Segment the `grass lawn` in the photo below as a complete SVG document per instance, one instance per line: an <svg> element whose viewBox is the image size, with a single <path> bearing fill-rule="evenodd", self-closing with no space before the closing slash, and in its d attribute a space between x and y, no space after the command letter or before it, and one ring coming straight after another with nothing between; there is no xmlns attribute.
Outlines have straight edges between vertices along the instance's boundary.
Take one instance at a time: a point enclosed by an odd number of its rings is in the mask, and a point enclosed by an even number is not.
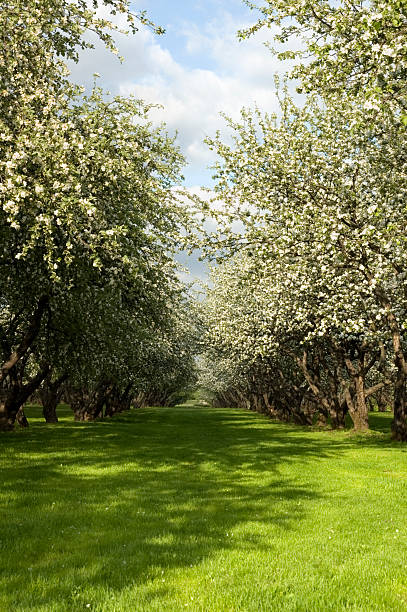
<svg viewBox="0 0 407 612"><path fill-rule="evenodd" d="M39 408L29 408L30 428L0 435L0 611L76 612L89 610L102 612L143 611L250 611L407 610L407 447L390 441L390 414L371 415L372 432L360 437L347 432L321 432L272 422L254 413L197 406L183 406L169 409L157 408L137 410L109 421L90 424L74 423L68 410L59 411L63 421L57 426L47 426L41 422Z"/></svg>

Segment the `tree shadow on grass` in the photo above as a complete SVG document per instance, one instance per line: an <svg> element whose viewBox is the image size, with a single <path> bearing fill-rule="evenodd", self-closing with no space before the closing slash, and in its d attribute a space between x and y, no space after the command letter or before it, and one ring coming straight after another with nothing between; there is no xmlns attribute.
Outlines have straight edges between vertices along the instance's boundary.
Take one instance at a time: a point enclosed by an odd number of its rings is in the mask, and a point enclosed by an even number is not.
<svg viewBox="0 0 407 612"><path fill-rule="evenodd" d="M297 466L335 456L351 444L353 440L324 438L314 432L293 426L271 423L258 415L219 409L179 407L175 409L147 409L120 416L110 421L82 424L66 421L56 428L35 424L25 433L4 435L0 440L6 467L2 469L1 497L3 524L1 536L3 584L8 590L6 601L11 610L35 610L47 605L53 610L82 610L92 589L103 589L107 594L117 594L130 587L144 586L147 600L162 596L167 588L160 582L163 571L193 566L221 551L234 550L245 552L269 549L271 545L263 536L262 526L273 526L278 530L301 530L301 519L307 514L307 501L321 498L321 492L294 471ZM237 538L229 535L249 523L251 528ZM280 468L292 465L293 476Z"/></svg>

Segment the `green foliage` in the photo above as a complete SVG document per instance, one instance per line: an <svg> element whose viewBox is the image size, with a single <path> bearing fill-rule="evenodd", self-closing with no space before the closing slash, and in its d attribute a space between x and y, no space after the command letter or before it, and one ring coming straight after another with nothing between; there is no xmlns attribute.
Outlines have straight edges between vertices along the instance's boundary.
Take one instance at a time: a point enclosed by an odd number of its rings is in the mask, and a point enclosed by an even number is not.
<svg viewBox="0 0 407 612"><path fill-rule="evenodd" d="M406 99L407 54L406 39L407 16L406 3L399 0L347 1L313 0L268 0L260 3L244 2L250 7L262 14L256 23L240 33L240 38L245 38L262 28L272 28L275 41L295 47L280 54L280 58L296 57L296 65L291 74L295 78L299 78L307 91L316 91L327 99L337 96L338 112L344 90L366 101L366 111L388 105L397 110L405 109Z"/></svg>
<svg viewBox="0 0 407 612"><path fill-rule="evenodd" d="M91 30L115 53L112 34L114 23L100 15L123 14L134 34L137 21L153 26L144 13L132 15L127 0L108 0L99 2L38 0L31 6L17 0L1 3L0 29L4 44L0 62L0 266L2 377L5 395L41 368L50 367L69 375L70 384L93 387L106 378L122 390L130 384L140 390L157 379L162 366L161 383L171 358L179 349L178 337L185 301L172 256L179 243L181 231L189 217L174 188L181 178L180 168L184 161L173 141L161 127L153 127L147 118L151 106L133 98L107 98L96 84L88 97L67 79L66 59L77 59L78 49L89 46L85 34ZM185 351L182 376L172 360L173 376L187 377L185 363L192 364ZM14 415L8 415L6 426L12 426ZM164 355L164 344L168 354L158 363L157 355ZM154 361L154 378L150 373Z"/></svg>
<svg viewBox="0 0 407 612"><path fill-rule="evenodd" d="M406 5L388 0L373 2L307 2L269 0L259 7L248 1L248 7L261 10L262 18L240 36L245 37L264 27L272 27L277 41L292 46L280 59L298 57L290 76L300 80L298 90L308 92L306 102L298 108L285 90L279 91L280 114L268 116L256 111L243 110L239 121L226 120L233 136L226 144L221 134L206 141L220 158L215 167L215 194L212 204L218 231L210 237L208 250L235 259L215 275L207 306L208 345L205 369L215 362L214 377L227 395L222 402L243 404L272 413L274 400L281 399L281 388L285 389L285 404L289 413L294 394L301 413L295 417L310 420L303 410L304 402L329 414L349 411L357 428L367 428L366 398L394 380L394 437L407 441L407 359L405 332L407 313L405 265L406 255L406 126L404 121ZM385 366L385 352L393 351L394 371ZM370 389L366 387L368 370L377 374ZM302 44L293 50L297 37L304 37ZM371 371L380 354L380 365Z"/></svg>

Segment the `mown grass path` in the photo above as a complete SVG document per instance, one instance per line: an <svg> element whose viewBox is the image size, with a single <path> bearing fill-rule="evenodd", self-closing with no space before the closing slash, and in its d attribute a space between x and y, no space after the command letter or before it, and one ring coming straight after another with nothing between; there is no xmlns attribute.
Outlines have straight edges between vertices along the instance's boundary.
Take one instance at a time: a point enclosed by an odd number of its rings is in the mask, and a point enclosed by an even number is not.
<svg viewBox="0 0 407 612"><path fill-rule="evenodd" d="M272 422L259 415L242 411L186 406L173 409L142 409L110 421L88 424L73 423L68 411L59 426L47 426L34 418L30 430L0 435L1 460L0 611L76 612L82 610L105 612L194 610L198 611L343 610L407 610L407 448L389 441L389 415L376 415L373 423L376 433L361 437L346 433L318 432Z"/></svg>

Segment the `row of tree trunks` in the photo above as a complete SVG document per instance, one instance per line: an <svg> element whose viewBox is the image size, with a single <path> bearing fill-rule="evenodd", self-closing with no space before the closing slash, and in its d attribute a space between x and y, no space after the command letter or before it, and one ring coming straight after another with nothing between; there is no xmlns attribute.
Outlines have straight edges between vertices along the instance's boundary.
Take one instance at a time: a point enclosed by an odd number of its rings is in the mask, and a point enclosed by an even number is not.
<svg viewBox="0 0 407 612"><path fill-rule="evenodd" d="M13 429L16 422L23 427L28 426L28 422L24 413L23 406L33 392L37 392L43 408L43 415L46 423L58 424L57 407L64 393L74 413L75 421L93 421L99 417L110 416L130 409L132 400L131 391L132 386L130 383L122 393L113 385L106 382L100 383L92 393L82 389L65 388L64 384L68 378L66 373L52 381L52 373L47 365L39 374L26 384L18 384L18 380L14 381L8 388L0 390L0 430L8 431Z"/></svg>
<svg viewBox="0 0 407 612"><path fill-rule="evenodd" d="M326 389L322 383L321 372L322 363L318 356L314 356L313 363L309 363L309 356L304 349L302 357L295 357L295 360L307 383L310 391L313 395L317 408L317 412L323 415L323 421L327 422L329 418L334 429L341 429L345 427L345 420L347 409L346 402L340 397L337 372L325 367L325 373L328 383Z"/></svg>
<svg viewBox="0 0 407 612"><path fill-rule="evenodd" d="M249 377L250 385L245 389L230 389L217 394L215 400L217 405L244 407L286 421L292 421L298 424L326 426L329 422L333 429L344 429L347 413L351 417L355 431L365 431L369 428L368 416L372 398L376 398L376 405L384 410L389 398L389 390L394 384L388 375L384 345L373 348L367 344L354 342L340 345L333 341L331 346L321 345L321 351L314 351L310 356L305 349L301 356L286 350L286 371L273 369L273 364L268 364L262 371L260 367L257 372ZM405 405L403 394L405 387L400 381L399 403ZM402 414L401 420L405 419L401 408L395 411ZM395 400L399 397L396 389ZM400 423L396 427L400 431ZM401 366L398 371L403 371ZM370 374L373 367L374 373Z"/></svg>
<svg viewBox="0 0 407 612"><path fill-rule="evenodd" d="M98 384L94 390L90 390L82 388L75 389L71 388L67 390L67 398L74 415L75 421L93 421L99 417L103 416L103 409L106 402L106 397L109 390L109 383L103 381Z"/></svg>
<svg viewBox="0 0 407 612"><path fill-rule="evenodd" d="M131 392L132 386L133 385L129 384L122 393L117 387L113 387L110 393L106 398L105 415L106 417L110 417L115 414L123 412L129 410L131 406L132 399Z"/></svg>
<svg viewBox="0 0 407 612"><path fill-rule="evenodd" d="M99 418L110 417L116 414L130 409L133 399L132 392L132 385L128 384L126 388L122 391L113 383L105 380L100 382L93 390L68 388L66 392L66 396L72 410L76 421L93 421Z"/></svg>

